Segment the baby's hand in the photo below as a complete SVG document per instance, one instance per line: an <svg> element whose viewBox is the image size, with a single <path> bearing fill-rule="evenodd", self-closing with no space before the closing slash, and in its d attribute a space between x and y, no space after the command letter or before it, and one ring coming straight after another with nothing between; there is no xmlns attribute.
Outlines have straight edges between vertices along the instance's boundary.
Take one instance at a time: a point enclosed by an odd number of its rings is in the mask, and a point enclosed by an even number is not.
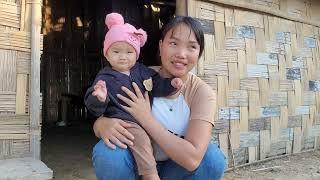
<svg viewBox="0 0 320 180"><path fill-rule="evenodd" d="M93 96L97 97L97 99L101 102L105 102L107 97L107 90L106 86L105 81L99 80L94 87L94 91L92 93Z"/></svg>
<svg viewBox="0 0 320 180"><path fill-rule="evenodd" d="M181 80L183 79L177 78L173 78L171 81L171 85L177 89L178 90L180 90L184 84L185 83Z"/></svg>

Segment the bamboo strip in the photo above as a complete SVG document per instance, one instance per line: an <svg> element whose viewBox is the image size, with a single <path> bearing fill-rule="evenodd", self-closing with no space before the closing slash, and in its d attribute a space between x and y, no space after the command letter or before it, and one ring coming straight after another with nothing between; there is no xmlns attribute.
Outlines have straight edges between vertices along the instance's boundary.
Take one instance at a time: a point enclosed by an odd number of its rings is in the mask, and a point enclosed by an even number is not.
<svg viewBox="0 0 320 180"><path fill-rule="evenodd" d="M16 64L17 52L13 51L6 50L0 49L0 82L1 80L0 87L0 92L5 91L14 92L16 89Z"/></svg>
<svg viewBox="0 0 320 180"><path fill-rule="evenodd" d="M27 90L28 75L24 74L17 74L17 85L16 102L16 114L25 114L26 112L26 102Z"/></svg>
<svg viewBox="0 0 320 180"><path fill-rule="evenodd" d="M27 133L23 134L20 133L16 134L12 134L0 133L0 139L5 140L3 139L18 140L25 139L29 139L29 135Z"/></svg>
<svg viewBox="0 0 320 180"><path fill-rule="evenodd" d="M26 4L26 0L21 0L21 6L20 10L21 8L20 17L20 31L24 31L25 17L25 12Z"/></svg>
<svg viewBox="0 0 320 180"><path fill-rule="evenodd" d="M225 49L225 27L223 22L215 21L214 23L215 33L216 37L215 35L215 45L216 49Z"/></svg>
<svg viewBox="0 0 320 180"><path fill-rule="evenodd" d="M245 39L246 45L246 63L249 64L256 64L256 49L255 40L253 39Z"/></svg>

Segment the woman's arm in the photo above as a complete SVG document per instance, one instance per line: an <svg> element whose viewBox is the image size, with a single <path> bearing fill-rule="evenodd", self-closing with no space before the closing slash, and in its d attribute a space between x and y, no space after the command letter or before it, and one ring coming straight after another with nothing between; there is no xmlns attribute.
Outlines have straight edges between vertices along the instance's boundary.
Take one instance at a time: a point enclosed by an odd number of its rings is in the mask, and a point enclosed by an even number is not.
<svg viewBox="0 0 320 180"><path fill-rule="evenodd" d="M128 104L128 106L123 106L126 110L134 116L140 123L152 138L165 152L170 158L183 167L190 171L195 170L199 165L206 151L210 138L212 130L212 124L208 122L197 119L191 119L184 139L181 138L169 132L158 122L154 118L151 113L148 95L149 94L145 93L144 97L134 82L133 86L136 92L136 95L132 92L126 88L122 88L129 96L131 100L120 95L118 95L118 99L119 98Z"/></svg>

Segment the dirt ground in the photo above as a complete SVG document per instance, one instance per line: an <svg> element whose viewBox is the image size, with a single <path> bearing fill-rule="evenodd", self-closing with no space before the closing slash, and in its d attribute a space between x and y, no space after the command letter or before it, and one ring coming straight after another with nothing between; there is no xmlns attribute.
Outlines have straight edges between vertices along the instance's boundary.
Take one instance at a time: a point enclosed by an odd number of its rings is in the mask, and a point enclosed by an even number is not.
<svg viewBox="0 0 320 180"><path fill-rule="evenodd" d="M96 180L91 163L91 151L93 146L98 140L94 137L90 127L86 127L79 127L57 128L44 130L42 142L42 161L50 168L54 171L54 180ZM242 180L248 179L269 180L295 180L320 179L320 150L309 152L283 157L285 158L276 159L269 161L226 172L223 180L229 180L233 179Z"/></svg>

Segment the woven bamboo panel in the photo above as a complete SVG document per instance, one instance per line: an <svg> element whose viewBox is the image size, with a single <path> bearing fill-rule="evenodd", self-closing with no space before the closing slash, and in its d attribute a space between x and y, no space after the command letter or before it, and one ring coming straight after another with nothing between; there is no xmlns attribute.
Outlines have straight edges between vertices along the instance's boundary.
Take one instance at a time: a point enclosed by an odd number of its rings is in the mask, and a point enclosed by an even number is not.
<svg viewBox="0 0 320 180"><path fill-rule="evenodd" d="M32 50L30 49L31 43L30 32L18 31L10 31L6 30L0 32L0 49L15 50L25 52L29 52ZM40 48L42 51L43 45L43 36L41 36L40 41Z"/></svg>
<svg viewBox="0 0 320 180"><path fill-rule="evenodd" d="M188 13L201 21L202 25L206 27L205 36L206 47L197 67L197 73L205 81L218 93L217 97L218 111L213 136L213 142L218 142L229 160L229 166L249 163L275 156L294 153L319 147L316 142L320 135L320 79L319 75L320 69L319 27L314 26L273 16L229 6L218 5L212 2L192 0L189 7ZM270 8L274 7L300 18L305 18L309 17L310 1L279 1L257 0L252 3Z"/></svg>
<svg viewBox="0 0 320 180"><path fill-rule="evenodd" d="M1 80L0 87L0 91L5 91L14 92L16 89L16 65L17 53L16 51L12 51L0 49L0 82Z"/></svg>
<svg viewBox="0 0 320 180"><path fill-rule="evenodd" d="M0 10L1 8L0 15L0 25L3 26L17 28L17 30L20 26L20 14L21 10L20 9L20 5L16 4L15 1L13 2L0 1Z"/></svg>
<svg viewBox="0 0 320 180"><path fill-rule="evenodd" d="M16 93L14 92L0 92L0 112L7 112L5 113L11 112L15 112L15 105L16 97L15 99Z"/></svg>

